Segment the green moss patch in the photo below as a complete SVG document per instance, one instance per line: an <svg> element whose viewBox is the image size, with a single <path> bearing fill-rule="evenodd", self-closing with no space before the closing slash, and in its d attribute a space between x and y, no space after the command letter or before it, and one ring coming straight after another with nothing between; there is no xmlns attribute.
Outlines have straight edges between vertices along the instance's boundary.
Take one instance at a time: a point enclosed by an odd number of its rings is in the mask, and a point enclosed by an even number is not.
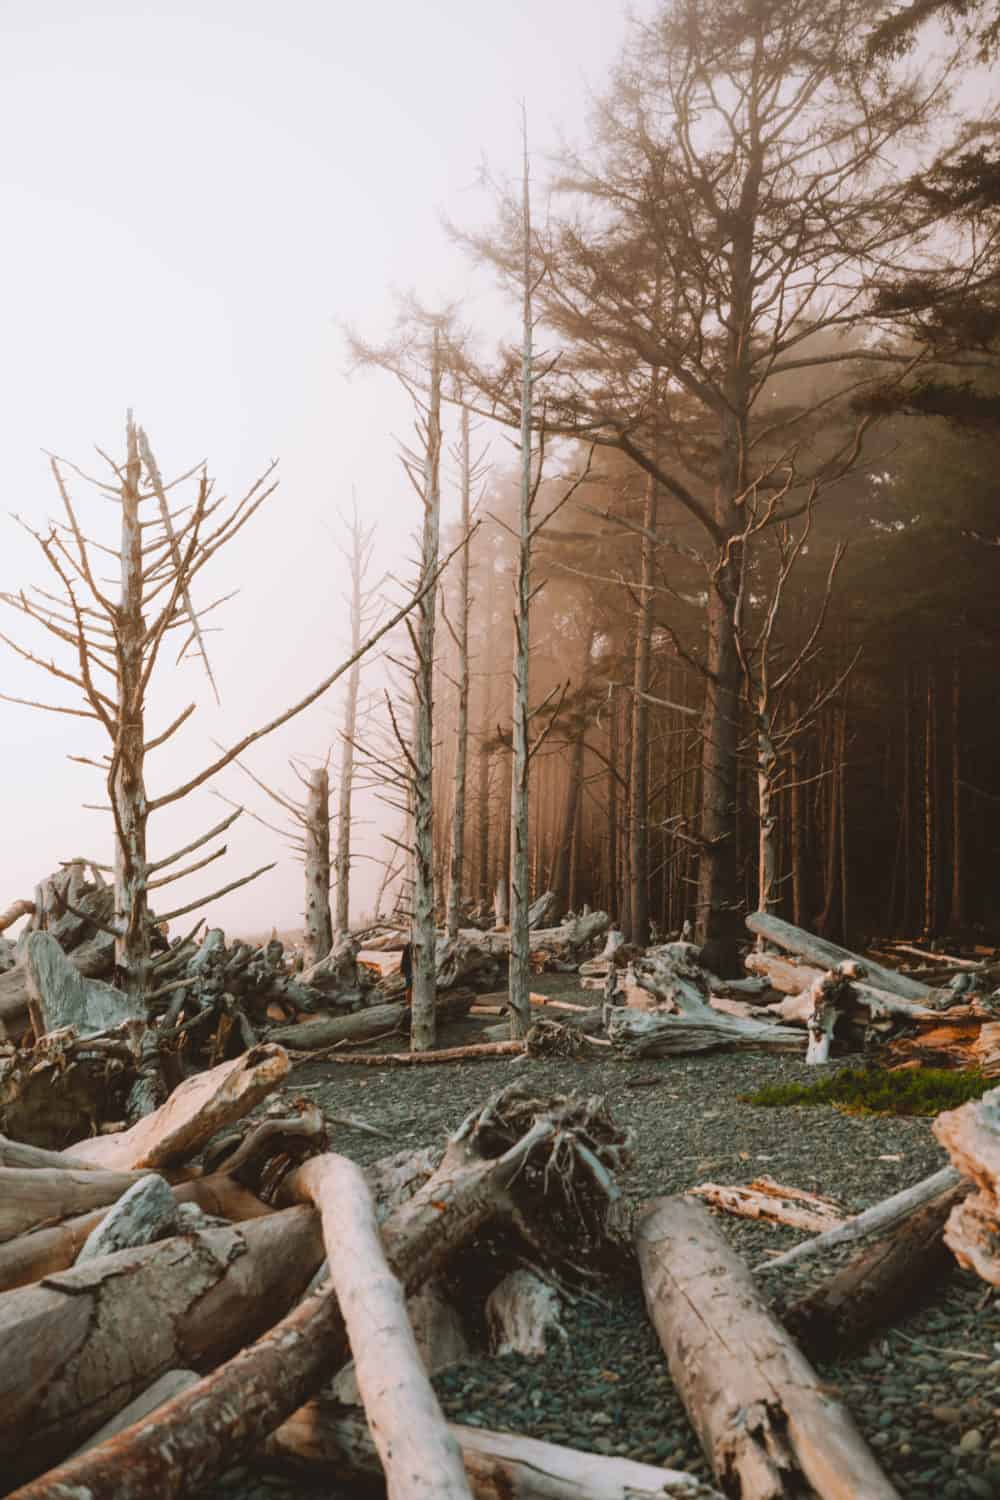
<svg viewBox="0 0 1000 1500"><path fill-rule="evenodd" d="M753 1094L740 1096L741 1101L765 1107L832 1104L851 1113L932 1116L981 1097L997 1081L987 1079L977 1071L953 1071L931 1068L897 1071L877 1069L845 1069L810 1084L781 1084L765 1086Z"/></svg>

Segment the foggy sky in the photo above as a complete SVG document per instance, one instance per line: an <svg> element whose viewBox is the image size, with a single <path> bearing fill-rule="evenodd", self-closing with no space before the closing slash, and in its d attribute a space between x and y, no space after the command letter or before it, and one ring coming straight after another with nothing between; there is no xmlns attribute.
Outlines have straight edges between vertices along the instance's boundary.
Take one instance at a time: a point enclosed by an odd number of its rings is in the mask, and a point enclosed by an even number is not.
<svg viewBox="0 0 1000 1500"><path fill-rule="evenodd" d="M76 4L37 0L0 5L4 335L0 341L0 409L4 417L0 590L50 583L41 554L5 512L41 528L58 509L44 448L100 472L93 443L120 457L128 406L147 430L167 478L205 457L221 488L239 491L275 456L281 460L279 493L201 579L197 603L239 586L207 640L224 698L219 711L196 665L169 668L147 722L154 734L192 697L200 712L147 766L152 796L211 757L213 739L227 743L292 702L341 660L348 627L342 564L334 547L337 508L348 509L353 485L364 515L382 522L377 567L401 567L417 501L400 471L393 438L410 436L407 403L386 376L345 374L342 322L376 339L392 325L395 292L415 289L426 303L461 296L463 319L496 334L516 333L516 318L447 243L438 214L472 224L490 211L475 176L482 153L500 173L517 169L520 99L526 100L540 178L544 148L581 130L588 83L600 89L625 28L614 0L511 0L501 8L452 0L360 5L316 1L98 4L83 16ZM110 815L79 807L106 800L100 776L65 759L107 748L80 721L0 703L3 803L0 905L29 894L34 883L71 855L110 859ZM229 858L169 890L173 906L274 857L275 872L209 908L210 920L234 932L299 924L301 873L274 837L244 818L229 836ZM322 756L337 727L333 694L248 756L255 773L292 792L287 755ZM226 812L204 792L151 820L150 857L162 857ZM0 645L0 691L76 705L76 697ZM80 519L104 540L113 540L114 507L77 483ZM262 797L231 769L219 787L269 815ZM355 871L355 917L373 894L377 872L367 863ZM0 630L36 647L40 637L5 608ZM503 462L511 451L499 434L492 451Z"/></svg>

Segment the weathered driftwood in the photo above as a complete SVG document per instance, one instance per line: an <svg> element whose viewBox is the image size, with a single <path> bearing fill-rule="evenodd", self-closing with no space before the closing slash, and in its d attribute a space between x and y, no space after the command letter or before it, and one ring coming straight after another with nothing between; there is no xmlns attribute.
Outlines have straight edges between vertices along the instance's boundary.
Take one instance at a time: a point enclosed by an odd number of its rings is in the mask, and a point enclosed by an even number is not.
<svg viewBox="0 0 1000 1500"><path fill-rule="evenodd" d="M0 1167L0 1243L11 1240L37 1227L113 1204L147 1174L127 1171L97 1171L62 1168L16 1168Z"/></svg>
<svg viewBox="0 0 1000 1500"><path fill-rule="evenodd" d="M425 1066L464 1060L495 1058L499 1056L524 1054L529 1050L526 1040L507 1040L486 1042L422 1053L364 1053L332 1052L319 1054L324 1061L340 1065L375 1067L396 1067ZM317 1054L304 1053L301 1060L310 1061L315 1060Z"/></svg>
<svg viewBox="0 0 1000 1500"><path fill-rule="evenodd" d="M167 1166L187 1159L220 1128L244 1117L286 1076L289 1066L288 1056L280 1047L265 1044L182 1083L159 1110L137 1122L131 1129L74 1145L72 1155L107 1167L126 1168Z"/></svg>
<svg viewBox="0 0 1000 1500"><path fill-rule="evenodd" d="M462 1319L453 1302L446 1293L444 1282L435 1280L426 1284L406 1300L406 1311L423 1368L431 1375L472 1358L473 1350ZM353 1361L337 1375L331 1386L332 1394L346 1405L360 1406L362 1402Z"/></svg>
<svg viewBox="0 0 1000 1500"><path fill-rule="evenodd" d="M102 1032L139 1018L134 1005L125 994L100 980L86 977L72 963L53 936L46 932L31 932L23 944L23 959L27 988L28 1011L37 1037L66 1026L73 1026L79 1036Z"/></svg>
<svg viewBox="0 0 1000 1500"><path fill-rule="evenodd" d="M892 1229L939 1195L960 1182L960 1173L953 1168L945 1167L914 1185L899 1192L847 1220L844 1224L825 1231L815 1238L803 1242L777 1256L754 1267L754 1272L758 1273L792 1264L840 1244L856 1242L877 1232Z"/></svg>
<svg viewBox="0 0 1000 1500"><path fill-rule="evenodd" d="M35 905L31 899L20 899L13 902L0 912L0 933L4 932L24 915L34 915Z"/></svg>
<svg viewBox="0 0 1000 1500"><path fill-rule="evenodd" d="M268 1033L268 1041L295 1050L314 1050L360 1042L395 1032L408 1035L410 1024L410 1008L402 1001L368 1007L344 1016L311 1018L296 1025L272 1028ZM466 1014L474 997L474 991L462 990L439 996L435 1007L436 1023L442 1024Z"/></svg>
<svg viewBox="0 0 1000 1500"><path fill-rule="evenodd" d="M837 969L844 962L855 962L862 967L873 986L904 999L925 1003L932 992L927 986L790 924L772 914L758 911L747 915L746 924L751 932L776 946L798 955L825 970Z"/></svg>
<svg viewBox="0 0 1000 1500"><path fill-rule="evenodd" d="M629 1057L660 1057L692 1053L720 1048L750 1048L802 1052L804 1048L803 1032L791 1027L746 1020L721 1014L706 1006L703 1013L690 1011L679 1015L641 1012L632 1008L612 1008L607 1023L608 1036L614 1048Z"/></svg>
<svg viewBox="0 0 1000 1500"><path fill-rule="evenodd" d="M22 1036L29 1026L27 973L23 962L18 961L15 967L0 975L0 1027L9 1039L16 1040ZM95 978L107 977L111 974L114 962L114 937L99 932L96 936L83 942L68 955L71 963L82 975Z"/></svg>
<svg viewBox="0 0 1000 1500"><path fill-rule="evenodd" d="M94 1433L76 1452L83 1453L116 1435L134 1423L139 1421L175 1395L197 1383L199 1378L194 1371L177 1369L168 1371Z"/></svg>
<svg viewBox="0 0 1000 1500"><path fill-rule="evenodd" d="M992 1285L1000 1286L1000 1087L984 1095L979 1101L939 1115L933 1125L934 1134L948 1152L956 1169L977 1189L953 1209L945 1229L945 1241L961 1265Z"/></svg>
<svg viewBox="0 0 1000 1500"><path fill-rule="evenodd" d="M528 909L527 917L529 930L534 930L542 927L544 922L553 915L557 899L556 893L552 890L547 890L538 896Z"/></svg>
<svg viewBox="0 0 1000 1500"><path fill-rule="evenodd" d="M136 1075L136 1039L133 1027L119 1028L116 1032L79 1038L71 1027L48 1033L30 1047L22 1046L0 1070L0 1122L11 1135L38 1146L56 1150L95 1133L105 1121L123 1119L127 1099Z"/></svg>
<svg viewBox="0 0 1000 1500"><path fill-rule="evenodd" d="M636 1240L647 1307L670 1366L671 1376L722 1489L745 1500L783 1500L792 1493L814 1494L824 1500L901 1500L882 1472L844 1406L832 1398L801 1353L768 1310L748 1270L714 1228L707 1209L682 1198L658 1199L637 1223Z"/></svg>
<svg viewBox="0 0 1000 1500"><path fill-rule="evenodd" d="M301 1208L235 1228L205 1230L88 1263L48 1278L44 1284L11 1291L0 1298L0 1467L11 1483L26 1480L72 1449L165 1371L180 1366L211 1367L276 1319L305 1286L323 1255L322 1239L315 1214Z"/></svg>
<svg viewBox="0 0 1000 1500"><path fill-rule="evenodd" d="M325 995L333 994L342 999L361 999L363 990L369 986L368 975L359 969L358 961L359 943L348 933L341 933L326 954L310 967L305 968L300 978L302 983L320 991Z"/></svg>
<svg viewBox="0 0 1000 1500"><path fill-rule="evenodd" d="M679 1496L686 1500L721 1500L720 1491L682 1472L565 1448L538 1440L450 1423L450 1430L460 1448L470 1487L477 1500L617 1500L666 1500ZM318 1470L329 1478L346 1484L376 1481L381 1472L377 1452L365 1421L328 1398L318 1397L303 1406L271 1435L263 1449L267 1455Z"/></svg>
<svg viewBox="0 0 1000 1500"><path fill-rule="evenodd" d="M842 1212L834 1201L817 1194L779 1184L765 1176L753 1180L748 1186L702 1183L688 1190L688 1194L702 1199L714 1208L736 1216L780 1224L816 1233L841 1225L845 1221Z"/></svg>
<svg viewBox="0 0 1000 1500"><path fill-rule="evenodd" d="M629 1158L628 1137L616 1128L599 1100L537 1099L515 1084L468 1117L450 1139L439 1167L425 1185L387 1219L381 1232L390 1266L409 1291L437 1272L455 1249L493 1219L509 1220L527 1238L534 1252L563 1257L565 1243L572 1239L576 1261L605 1255L621 1243L621 1204L613 1173ZM90 1500L178 1500L215 1476L278 1427L344 1362L347 1345L336 1297L317 1294L304 1303L267 1334L189 1390L181 1393L132 1430L30 1483L9 1500L78 1500L84 1491Z"/></svg>
<svg viewBox="0 0 1000 1500"><path fill-rule="evenodd" d="M386 1478L389 1500L407 1500L418 1497L464 1500L469 1494L458 1448L448 1430L439 1404L426 1374L407 1315L404 1289L387 1264L371 1199L360 1168L345 1158L328 1154L310 1159L294 1173L291 1186L296 1196L315 1205L321 1216L330 1280L340 1307L354 1357L354 1373Z"/></svg>
<svg viewBox="0 0 1000 1500"><path fill-rule="evenodd" d="M827 972L812 984L807 992L806 1028L809 1041L805 1060L808 1065L820 1065L828 1062L836 1022L850 1006L850 981L853 976L853 964L847 963Z"/></svg>
<svg viewBox="0 0 1000 1500"><path fill-rule="evenodd" d="M558 1293L550 1283L536 1273L522 1268L508 1273L487 1298L485 1312L491 1348L496 1355L515 1353L531 1357L544 1357L549 1336L567 1341L568 1336L560 1319L561 1301Z"/></svg>
<svg viewBox="0 0 1000 1500"><path fill-rule="evenodd" d="M968 1184L962 1183L946 1190L897 1226L890 1234L865 1249L816 1288L790 1306L781 1319L810 1358L825 1359L843 1354L913 1305L928 1287L952 1264L942 1235L947 1217L968 1191Z"/></svg>
<svg viewBox="0 0 1000 1500"><path fill-rule="evenodd" d="M746 966L752 973L766 978L773 988L791 997L768 1008L784 1020L807 1020L810 1004L807 998L811 986L818 982L828 971L772 953L750 953L745 960ZM875 1020L887 1017L898 1017L905 1020L940 1021L940 1013L928 1005L893 994L868 982L863 976L866 971L866 960L858 960L856 973L850 975L850 984L845 999L852 1000L859 1013L867 1012L867 1019Z"/></svg>

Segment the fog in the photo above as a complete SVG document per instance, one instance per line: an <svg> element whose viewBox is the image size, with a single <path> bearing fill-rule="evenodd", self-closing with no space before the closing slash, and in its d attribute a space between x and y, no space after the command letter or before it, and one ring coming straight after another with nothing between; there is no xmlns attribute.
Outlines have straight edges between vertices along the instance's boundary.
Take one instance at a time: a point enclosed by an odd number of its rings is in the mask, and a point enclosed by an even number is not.
<svg viewBox="0 0 1000 1500"><path fill-rule="evenodd" d="M576 130L624 31L624 18L603 0L521 0L494 10L453 0L367 6L215 2L207 19L193 4L100 5L81 17L78 6L45 1L0 9L0 120L7 146L1 171L5 308L0 359L4 429L3 509L42 529L58 507L45 449L100 473L94 443L120 457L127 407L146 428L167 478L205 458L220 488L237 493L274 458L280 459L280 491L199 582L199 603L238 586L207 640L223 700L219 709L196 662L166 668L147 721L154 734L191 698L199 713L147 769L153 796L303 693L342 658L349 627L336 521L355 489L363 517L379 522L374 569L402 571L418 505L398 463L395 439L410 435L407 400L386 376L347 373L342 324L376 338L391 327L397 293L415 287L424 301L459 300L463 319L494 337L514 331L517 318L448 243L438 216L474 224L490 211L476 180L482 154L500 173L517 169L520 100L524 99L537 152ZM66 758L105 749L82 721L0 702L0 760L4 788L0 904L30 894L33 884L71 855L110 860L110 814L80 807L106 800L100 776ZM276 857L277 869L210 908L211 919L238 933L299 924L300 871L274 835L245 818L229 834L229 859L170 890L173 905ZM255 774L294 793L287 757L322 758L337 731L336 692L248 756ZM51 583L37 545L5 513L0 520L0 591ZM220 804L204 792L151 822L151 855L174 848L224 815ZM0 645L0 690L11 696L74 704L68 691ZM113 540L114 507L80 482L73 487L84 528L101 540ZM377 866L365 861L355 870L354 916L366 908L377 884ZM263 798L234 769L219 789L270 816ZM7 608L0 629L37 649L38 636ZM359 828L359 847L377 853L377 826ZM446 487L445 516L455 513L454 490ZM496 435L498 460L510 452Z"/></svg>

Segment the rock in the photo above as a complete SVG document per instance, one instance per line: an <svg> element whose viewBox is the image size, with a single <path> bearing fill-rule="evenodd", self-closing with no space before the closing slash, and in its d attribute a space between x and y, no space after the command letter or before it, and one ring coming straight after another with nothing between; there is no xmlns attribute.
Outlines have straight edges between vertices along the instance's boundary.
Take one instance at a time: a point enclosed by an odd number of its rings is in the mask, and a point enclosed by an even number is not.
<svg viewBox="0 0 1000 1500"><path fill-rule="evenodd" d="M71 1025L79 1036L87 1036L110 1029L137 1018L133 1007L125 995L102 981L85 977L68 959L56 940L46 932L31 932L25 941L23 955L29 1010L39 1036Z"/></svg>
<svg viewBox="0 0 1000 1500"><path fill-rule="evenodd" d="M151 1174L133 1185L109 1210L106 1216L86 1240L77 1257L77 1264L124 1249L151 1243L173 1234L178 1226L178 1207L166 1182L157 1174Z"/></svg>

